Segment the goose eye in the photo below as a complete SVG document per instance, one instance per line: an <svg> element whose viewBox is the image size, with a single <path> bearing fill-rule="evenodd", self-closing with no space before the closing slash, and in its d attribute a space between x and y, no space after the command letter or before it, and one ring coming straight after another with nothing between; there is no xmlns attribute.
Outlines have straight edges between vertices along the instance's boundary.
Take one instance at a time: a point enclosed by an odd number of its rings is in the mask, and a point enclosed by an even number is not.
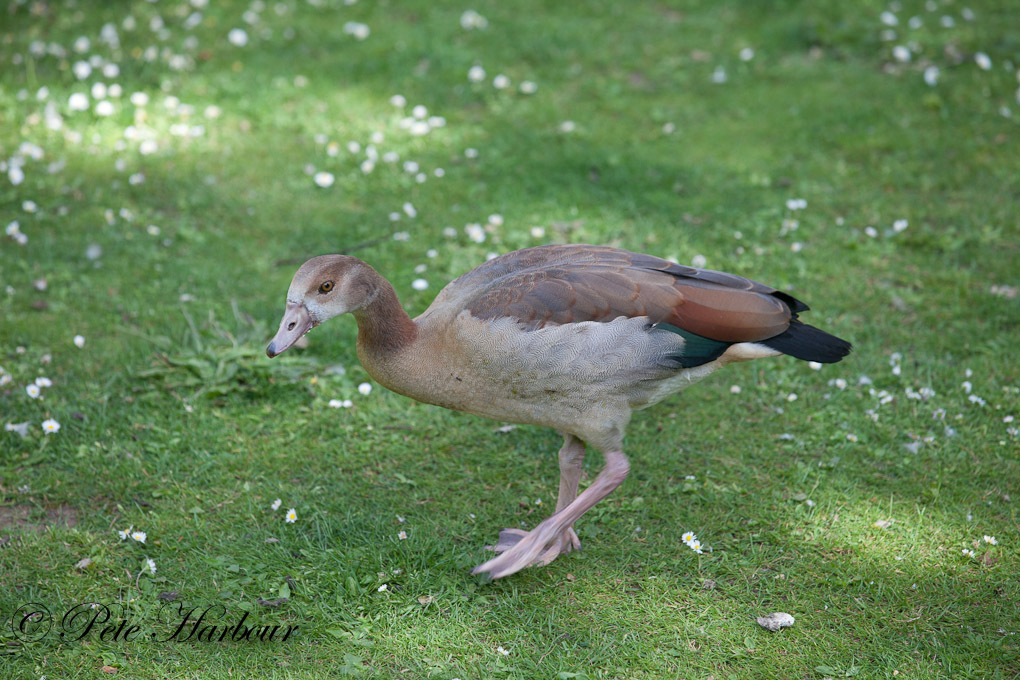
<svg viewBox="0 0 1020 680"><path fill-rule="evenodd" d="M320 293L327 293L332 290L333 286L333 281L325 281L320 285L319 290Z"/></svg>

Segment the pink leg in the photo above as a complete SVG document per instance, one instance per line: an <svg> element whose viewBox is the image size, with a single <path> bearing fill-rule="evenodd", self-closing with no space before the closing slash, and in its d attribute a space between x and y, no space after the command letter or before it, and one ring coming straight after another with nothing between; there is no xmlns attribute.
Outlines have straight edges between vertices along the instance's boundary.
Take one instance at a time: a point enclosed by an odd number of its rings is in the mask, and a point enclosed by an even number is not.
<svg viewBox="0 0 1020 680"><path fill-rule="evenodd" d="M605 452L606 464L593 483L570 503L545 520L498 556L476 567L472 573L488 573L490 578L497 579L514 573L532 564L546 564L556 557L563 548L563 534L587 511L619 485L626 477L629 471L629 463L622 451Z"/></svg>
<svg viewBox="0 0 1020 680"><path fill-rule="evenodd" d="M585 451L584 443L574 435L564 434L564 442L559 452L559 459L561 476L556 511L562 510L576 499ZM485 547L499 553L509 550L529 533L525 530L513 528L505 528L500 532L498 542L494 545ZM572 526L563 531L562 544L554 555L541 555L548 558L544 563L550 562L558 555L581 547L579 539Z"/></svg>

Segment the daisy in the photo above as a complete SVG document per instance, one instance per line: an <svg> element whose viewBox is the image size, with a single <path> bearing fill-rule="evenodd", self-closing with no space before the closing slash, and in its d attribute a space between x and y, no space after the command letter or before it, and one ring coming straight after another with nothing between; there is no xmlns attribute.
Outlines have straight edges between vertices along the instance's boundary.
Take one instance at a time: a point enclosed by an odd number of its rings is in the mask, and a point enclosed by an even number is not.
<svg viewBox="0 0 1020 680"><path fill-rule="evenodd" d="M275 512L277 510L281 507L282 503L281 499L277 498L271 504L271 510Z"/></svg>
<svg viewBox="0 0 1020 680"><path fill-rule="evenodd" d="M131 538L140 543L145 543L147 536L146 532L136 530L131 533Z"/></svg>
<svg viewBox="0 0 1020 680"><path fill-rule="evenodd" d="M81 335L75 335L73 339L73 343L77 348L83 348L85 343L85 337ZM91 258L94 259L96 258Z"/></svg>
<svg viewBox="0 0 1020 680"><path fill-rule="evenodd" d="M152 575L155 575L156 571L156 565L154 561L150 558L146 558L146 565Z"/></svg>
<svg viewBox="0 0 1020 680"><path fill-rule="evenodd" d="M401 530L398 534L398 539L401 540L405 540L407 539L407 535L406 531Z"/></svg>
<svg viewBox="0 0 1020 680"><path fill-rule="evenodd" d="M41 391L39 386L33 383L26 386L25 390L30 398L35 399L39 397Z"/></svg>
<svg viewBox="0 0 1020 680"><path fill-rule="evenodd" d="M322 171L315 174L314 179L315 184L320 187L325 188L333 185L335 181L335 176L329 172Z"/></svg>
<svg viewBox="0 0 1020 680"><path fill-rule="evenodd" d="M34 383L40 387L48 387L52 386L52 382L49 378L45 377L37 377Z"/></svg>
<svg viewBox="0 0 1020 680"><path fill-rule="evenodd" d="M686 532L682 535L682 539L685 544L690 545L696 540L696 535L692 532Z"/></svg>
<svg viewBox="0 0 1020 680"><path fill-rule="evenodd" d="M243 29L237 28L229 30L228 39L230 43L238 47L242 47L246 45L248 41L248 35Z"/></svg>
<svg viewBox="0 0 1020 680"><path fill-rule="evenodd" d="M288 510L285 519L286 523L295 523L297 520L297 516L296 509L292 508Z"/></svg>
<svg viewBox="0 0 1020 680"><path fill-rule="evenodd" d="M126 540L130 536L133 529L133 525L126 530L121 530L117 532L121 540Z"/></svg>
<svg viewBox="0 0 1020 680"><path fill-rule="evenodd" d="M505 656L510 654L510 651L500 646L497 647L497 652L500 654Z"/></svg>
<svg viewBox="0 0 1020 680"><path fill-rule="evenodd" d="M427 280L421 278L417 278L412 283L412 288L417 291L422 291L428 288L428 284Z"/></svg>
<svg viewBox="0 0 1020 680"><path fill-rule="evenodd" d="M382 584L377 588L377 592L384 592L388 589L388 585L386 584Z"/></svg>
<svg viewBox="0 0 1020 680"><path fill-rule="evenodd" d="M359 384L358 389L359 393L366 396L370 394L372 390L372 385L367 382Z"/></svg>
<svg viewBox="0 0 1020 680"><path fill-rule="evenodd" d="M994 536L984 535L983 538L984 542L985 542L991 545L997 545L997 540Z"/></svg>
<svg viewBox="0 0 1020 680"><path fill-rule="evenodd" d="M42 426L44 433L48 434L55 433L59 431L61 426L60 426L59 422L51 418L43 421Z"/></svg>
<svg viewBox="0 0 1020 680"><path fill-rule="evenodd" d="M482 81L485 79L486 75L484 68L478 65L474 65L469 69L468 73L468 77L469 81L477 83Z"/></svg>
<svg viewBox="0 0 1020 680"><path fill-rule="evenodd" d="M8 423L4 426L5 431L15 432L23 438L28 436L28 428L31 423L27 421L20 423ZM0 384L3 384L2 379L0 379Z"/></svg>
<svg viewBox="0 0 1020 680"><path fill-rule="evenodd" d="M702 554L703 552L700 541L695 539L688 544L690 548L699 554Z"/></svg>

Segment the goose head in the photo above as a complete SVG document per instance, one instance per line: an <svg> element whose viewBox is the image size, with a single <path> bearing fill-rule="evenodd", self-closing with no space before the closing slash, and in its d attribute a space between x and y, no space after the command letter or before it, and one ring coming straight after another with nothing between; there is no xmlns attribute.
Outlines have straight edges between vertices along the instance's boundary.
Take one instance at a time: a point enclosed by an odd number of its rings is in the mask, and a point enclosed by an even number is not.
<svg viewBox="0 0 1020 680"><path fill-rule="evenodd" d="M377 291L373 269L357 258L341 255L325 255L310 259L299 268L290 285L287 296L285 312L278 331L266 349L267 355L272 358L285 351L314 327L334 317L359 310L371 303Z"/></svg>

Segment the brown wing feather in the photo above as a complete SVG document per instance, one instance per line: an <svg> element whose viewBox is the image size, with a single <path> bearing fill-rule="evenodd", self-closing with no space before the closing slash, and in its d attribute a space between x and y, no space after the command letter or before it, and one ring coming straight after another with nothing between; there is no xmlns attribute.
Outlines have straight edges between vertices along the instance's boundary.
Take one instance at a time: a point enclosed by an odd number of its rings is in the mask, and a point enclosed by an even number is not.
<svg viewBox="0 0 1020 680"><path fill-rule="evenodd" d="M711 339L728 342L760 341L783 333L796 313L807 308L801 302L768 286L735 275L679 265L655 257L602 246L560 245L524 249L496 258L461 277L450 286L469 291L465 307L477 318L515 317L528 330L580 321L609 321L620 316L632 317L647 316L652 323L667 323Z"/></svg>

